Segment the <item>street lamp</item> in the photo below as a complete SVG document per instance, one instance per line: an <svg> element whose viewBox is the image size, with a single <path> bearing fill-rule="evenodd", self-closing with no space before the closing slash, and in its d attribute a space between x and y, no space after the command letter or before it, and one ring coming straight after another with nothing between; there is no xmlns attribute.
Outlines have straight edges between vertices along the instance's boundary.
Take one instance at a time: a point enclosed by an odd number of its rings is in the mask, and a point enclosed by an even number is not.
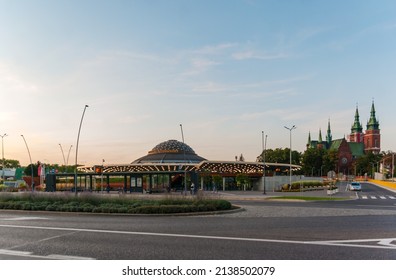
<svg viewBox="0 0 396 280"><path fill-rule="evenodd" d="M2 136L1 134L0 137L2 137L2 171L3 183L5 179L5 172L4 174L5 170L4 172L5 165L4 152L4 142L3 144L4 137L8 136L5 132Z"/></svg>
<svg viewBox="0 0 396 280"><path fill-rule="evenodd" d="M65 157L62 146L60 143L59 145L62 153L64 164L66 167L66 162Z"/></svg>
<svg viewBox="0 0 396 280"><path fill-rule="evenodd" d="M103 194L103 174L104 164L105 160L103 159L102 158L102 163L101 178L101 194Z"/></svg>
<svg viewBox="0 0 396 280"><path fill-rule="evenodd" d="M265 159L266 161L265 157L266 151L267 135L265 135L265 142L264 139L264 131L262 131L262 141L263 157L263 193L265 196L266 192L265 175Z"/></svg>
<svg viewBox="0 0 396 280"><path fill-rule="evenodd" d="M290 161L289 176L290 174L289 178L289 182L290 182L289 188L291 188L292 176L292 130L297 128L296 127L294 124L291 128L289 128L285 126L283 127L286 128L288 131L289 129L290 135Z"/></svg>
<svg viewBox="0 0 396 280"><path fill-rule="evenodd" d="M24 135L21 135L21 136L23 139L25 143L28 153L30 161L31 171L31 180L32 182L31 181L32 193L34 190L34 180L33 167L30 151L27 143L25 139Z"/></svg>
<svg viewBox="0 0 396 280"><path fill-rule="evenodd" d="M187 174L186 169L186 161L185 152L185 148L183 145L184 162L185 160L184 167L184 195L187 195L187 183L186 178ZM183 144L185 144L184 139L183 129L182 124L180 124L182 139Z"/></svg>
<svg viewBox="0 0 396 280"><path fill-rule="evenodd" d="M69 158L72 146L72 144L69 149L67 159L66 164L68 167Z"/></svg>
<svg viewBox="0 0 396 280"><path fill-rule="evenodd" d="M393 151L392 153L392 183L394 180L394 157L395 153Z"/></svg>
<svg viewBox="0 0 396 280"><path fill-rule="evenodd" d="M78 149L80 133L82 124L86 109L88 106L89 105L85 105L81 119L78 132L76 147L75 165L75 194L77 197L77 173L78 155Z"/></svg>

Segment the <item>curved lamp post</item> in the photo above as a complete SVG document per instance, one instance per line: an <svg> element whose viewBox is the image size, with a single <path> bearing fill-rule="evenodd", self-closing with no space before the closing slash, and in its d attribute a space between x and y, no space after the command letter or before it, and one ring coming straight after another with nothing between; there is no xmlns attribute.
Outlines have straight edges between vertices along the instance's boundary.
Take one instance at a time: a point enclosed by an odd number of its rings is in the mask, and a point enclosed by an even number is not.
<svg viewBox="0 0 396 280"><path fill-rule="evenodd" d="M0 137L2 137L2 173L3 183L5 179L5 172L4 170L5 166L4 151L4 141L3 143L4 137L8 136L5 132L2 136L1 134Z"/></svg>
<svg viewBox="0 0 396 280"><path fill-rule="evenodd" d="M77 197L77 173L78 155L78 149L80 133L82 124L86 109L88 106L89 105L85 105L82 115L79 127L77 139L76 148L75 165L75 194Z"/></svg>
<svg viewBox="0 0 396 280"><path fill-rule="evenodd" d="M294 124L291 128L289 128L285 126L283 127L286 128L288 131L289 129L290 135L290 159L289 176L290 174L289 179L289 184L290 182L289 188L291 188L292 176L292 130L297 128L296 127Z"/></svg>
<svg viewBox="0 0 396 280"><path fill-rule="evenodd" d="M184 164L184 195L187 195L187 191L186 178L187 174L186 167L186 163L187 163L185 155L185 147L183 147L184 159L185 163ZM185 144L184 139L183 128L181 123L180 125L182 138L183 144Z"/></svg>
<svg viewBox="0 0 396 280"><path fill-rule="evenodd" d="M25 139L24 135L21 135L21 137L22 137L24 141L29 155L31 170L31 180L32 182L31 181L32 193L34 190L34 180L33 167L30 151L27 143Z"/></svg>
<svg viewBox="0 0 396 280"><path fill-rule="evenodd" d="M66 162L65 157L62 146L60 143L59 145L62 153L64 164L66 167Z"/></svg>
<svg viewBox="0 0 396 280"><path fill-rule="evenodd" d="M265 196L266 192L265 175L265 161L266 161L265 157L266 151L267 135L265 135L265 142L264 139L264 131L262 131L262 141L263 157L263 193Z"/></svg>
<svg viewBox="0 0 396 280"><path fill-rule="evenodd" d="M72 146L72 144L69 149L67 159L66 164L68 167L69 158Z"/></svg>

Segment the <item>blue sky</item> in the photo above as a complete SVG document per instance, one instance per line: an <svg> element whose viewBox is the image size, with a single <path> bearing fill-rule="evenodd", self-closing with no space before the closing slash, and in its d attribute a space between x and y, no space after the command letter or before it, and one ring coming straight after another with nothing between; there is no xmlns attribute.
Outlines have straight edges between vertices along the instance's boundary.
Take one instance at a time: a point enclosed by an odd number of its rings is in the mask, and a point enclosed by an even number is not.
<svg viewBox="0 0 396 280"><path fill-rule="evenodd" d="M182 140L179 124L183 124L185 140L199 155L212 160L231 160L242 153L247 161L254 161L262 149L261 130L267 135L267 148L289 148L289 133L283 126L297 125L293 133L293 149L304 151L309 131L316 140L320 128L324 132L330 118L334 140L349 135L357 103L364 128L369 117L371 104L374 99L382 135L382 150L396 150L394 118L396 79L396 1L284 1L226 0L196 1L180 0L124 1L84 0L80 1L20 0L0 0L0 97L1 103L0 134L8 133L4 140L5 158L19 159L22 164L27 164L29 160L21 134L25 135L33 160L63 164L60 143L66 154L71 144L75 148L79 123L84 106L88 104L81 132L78 157L80 164L100 164L103 158L108 163L128 163L145 154L158 143L171 139ZM70 163L74 162L75 149L71 148Z"/></svg>

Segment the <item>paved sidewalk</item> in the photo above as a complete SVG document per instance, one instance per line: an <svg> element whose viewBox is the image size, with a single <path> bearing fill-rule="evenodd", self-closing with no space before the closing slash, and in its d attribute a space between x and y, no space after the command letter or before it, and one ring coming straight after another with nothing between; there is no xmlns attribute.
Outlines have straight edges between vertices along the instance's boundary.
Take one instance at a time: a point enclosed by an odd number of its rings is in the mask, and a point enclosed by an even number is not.
<svg viewBox="0 0 396 280"><path fill-rule="evenodd" d="M269 198L278 197L289 197L287 196L296 197L329 197L351 199L357 198L355 192L347 191L344 189L339 189L339 192L331 195L327 194L327 190L322 190L299 192L276 192L270 191L265 194L261 191L232 191L218 192L219 197L228 199L233 200L264 200Z"/></svg>
<svg viewBox="0 0 396 280"><path fill-rule="evenodd" d="M311 191L297 192L281 192L267 191L265 196L262 191L219 191L218 194L220 197L225 198L232 200L263 200L274 197L283 197L288 196L299 197L297 196L306 197L329 197L351 199L356 199L356 193L352 191L347 191L347 182L338 182L338 193L330 195L328 194L326 189L322 190ZM378 186L396 193L396 183L393 183L385 181L373 180L368 181Z"/></svg>

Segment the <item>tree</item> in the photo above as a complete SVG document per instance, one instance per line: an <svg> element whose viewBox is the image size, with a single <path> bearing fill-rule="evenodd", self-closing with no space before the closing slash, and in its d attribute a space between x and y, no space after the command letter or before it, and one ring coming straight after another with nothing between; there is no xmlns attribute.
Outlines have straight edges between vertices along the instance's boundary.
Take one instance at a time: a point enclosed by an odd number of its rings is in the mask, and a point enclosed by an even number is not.
<svg viewBox="0 0 396 280"><path fill-rule="evenodd" d="M268 162L273 163L277 163L290 164L290 149L288 148L283 149L279 148L274 149L276 150L269 149L265 151L265 161ZM293 150L292 153L292 164L295 165L301 165L302 154L300 152ZM257 157L256 161L258 162L262 162L263 160L264 151ZM297 175L298 174L302 174L300 170L296 171L293 171L293 174Z"/></svg>
<svg viewBox="0 0 396 280"><path fill-rule="evenodd" d="M337 151L333 150L328 150L312 148L308 148L304 153L302 157L302 165L303 173L307 176L322 176L326 174L330 171L334 170L338 159Z"/></svg>
<svg viewBox="0 0 396 280"><path fill-rule="evenodd" d="M308 148L304 153L302 157L302 172L307 176L313 176L319 165L319 169L320 168L322 161L321 149L312 148Z"/></svg>
<svg viewBox="0 0 396 280"><path fill-rule="evenodd" d="M282 163L286 164L290 163L290 149L288 148L283 149L279 148L274 149L276 150L269 149L265 151L265 156L266 162L277 163ZM292 164L300 165L301 161L301 154L297 151L292 151ZM262 162L263 160L263 152L261 155L257 157L257 162Z"/></svg>
<svg viewBox="0 0 396 280"><path fill-rule="evenodd" d="M330 171L335 171L337 165L338 159L338 154L336 150L326 150L325 154L323 156L323 171L322 176L326 174Z"/></svg>
<svg viewBox="0 0 396 280"><path fill-rule="evenodd" d="M379 154L375 154L371 152L368 153L360 157L355 161L354 165L356 172L357 175L363 176L365 174L369 174L367 175L373 176L377 166L383 155Z"/></svg>
<svg viewBox="0 0 396 280"><path fill-rule="evenodd" d="M32 176L32 167L33 169L33 177L37 177L38 175L38 165L36 164L30 164L25 168L24 173L24 174L28 176Z"/></svg>
<svg viewBox="0 0 396 280"><path fill-rule="evenodd" d="M4 159L4 168L16 168L21 167L20 162L18 160L8 159ZM3 165L3 161L1 159L1 165Z"/></svg>
<svg viewBox="0 0 396 280"><path fill-rule="evenodd" d="M244 190L247 186L249 187L251 183L251 181L250 177L246 174L240 173L241 174L237 174L236 179L237 184L239 188Z"/></svg>

